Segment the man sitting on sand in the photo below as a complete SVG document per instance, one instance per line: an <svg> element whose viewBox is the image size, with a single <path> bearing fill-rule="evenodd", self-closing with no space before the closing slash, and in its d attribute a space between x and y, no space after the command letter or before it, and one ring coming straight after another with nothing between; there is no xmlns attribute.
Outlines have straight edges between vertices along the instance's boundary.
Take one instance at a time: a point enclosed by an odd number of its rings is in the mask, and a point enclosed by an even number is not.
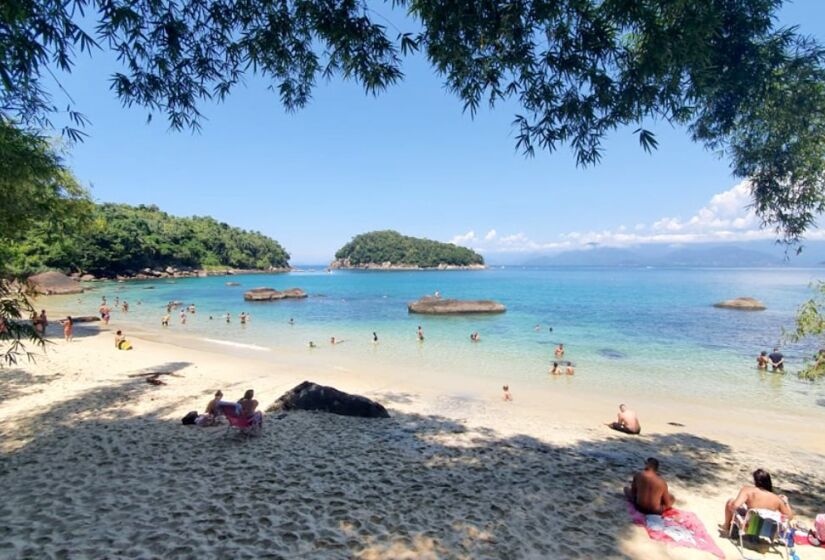
<svg viewBox="0 0 825 560"><path fill-rule="evenodd" d="M746 485L742 487L736 498L727 501L725 508L725 521L723 526L721 527L725 534L729 534L731 522L735 512L739 510L743 514L749 509L765 509L779 512L788 518L793 518L793 513L785 496L779 496L773 493L772 481L769 473L762 469L758 469L752 473L754 485Z"/></svg>
<svg viewBox="0 0 825 560"><path fill-rule="evenodd" d="M624 489L625 496L636 508L640 512L647 515L659 515L673 506L675 499L669 492L667 484L663 478L658 474L659 462L654 458L647 458L644 470L634 475L631 486Z"/></svg>
<svg viewBox="0 0 825 560"><path fill-rule="evenodd" d="M637 416L635 412L627 408L625 404L619 404L619 411L616 422L606 424L608 427L621 432L634 435L640 434L641 428Z"/></svg>
<svg viewBox="0 0 825 560"><path fill-rule="evenodd" d="M218 424L220 413L219 405L222 399L223 395L222 391L218 390L206 406L205 413L197 417L195 421L197 425L204 427L207 426L213 426Z"/></svg>

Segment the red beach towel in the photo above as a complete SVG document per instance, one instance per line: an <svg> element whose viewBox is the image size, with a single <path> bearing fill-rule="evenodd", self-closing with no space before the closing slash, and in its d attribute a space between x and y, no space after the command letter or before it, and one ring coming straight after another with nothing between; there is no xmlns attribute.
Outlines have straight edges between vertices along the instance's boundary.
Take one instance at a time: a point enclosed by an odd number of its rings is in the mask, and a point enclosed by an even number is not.
<svg viewBox="0 0 825 560"><path fill-rule="evenodd" d="M709 535L704 526L695 514L673 508L666 511L660 516L647 516L638 511L632 503L627 502L629 514L635 524L644 526L652 540L663 542L673 545L701 550L714 555L720 558L724 558L724 554Z"/></svg>

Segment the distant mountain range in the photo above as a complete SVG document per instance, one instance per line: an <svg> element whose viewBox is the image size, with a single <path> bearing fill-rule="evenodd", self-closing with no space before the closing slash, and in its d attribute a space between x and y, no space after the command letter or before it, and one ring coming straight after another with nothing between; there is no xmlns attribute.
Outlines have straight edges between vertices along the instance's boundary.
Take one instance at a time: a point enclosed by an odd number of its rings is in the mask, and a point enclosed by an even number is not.
<svg viewBox="0 0 825 560"><path fill-rule="evenodd" d="M668 245L647 245L629 248L595 247L552 254L491 255L486 256L488 263L533 266L610 266L619 267L662 266L675 267L743 267L822 266L825 262L825 243L819 242L806 244L802 253L798 256L792 248L786 254L785 247L771 243L754 242L745 244L709 244L676 246Z"/></svg>

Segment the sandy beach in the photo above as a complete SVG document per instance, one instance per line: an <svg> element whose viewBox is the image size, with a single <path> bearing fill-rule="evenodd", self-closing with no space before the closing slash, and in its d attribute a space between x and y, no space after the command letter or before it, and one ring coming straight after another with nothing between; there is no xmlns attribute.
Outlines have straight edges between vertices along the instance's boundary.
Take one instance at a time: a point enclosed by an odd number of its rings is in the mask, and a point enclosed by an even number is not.
<svg viewBox="0 0 825 560"><path fill-rule="evenodd" d="M475 387L465 380L436 380L398 368L392 371L299 354L282 356L181 343L157 333L130 334L134 351L116 351L111 331L78 324L75 341L65 344L52 324L47 355L0 371L0 480L6 493L0 508L0 558L352 558L712 558L711 554L655 543L629 519L621 489L648 456L657 456L679 507L697 514L727 558L741 558L731 541L717 536L723 506L757 467L766 468L805 524L825 509L825 445L819 427L791 414L760 417L731 405L730 410L709 410L698 403L633 402L643 421L643 436L615 434L600 423L614 418L616 402L613 394L555 400L552 386L544 392L513 390L514 402L502 402L499 387ZM266 419L262 436L246 439L219 427L181 426L180 418L190 410L202 410L216 388L233 401L252 387L263 408L305 378L385 403L392 417L386 421L301 412ZM802 559L825 558L825 549L797 547ZM145 373L163 372L164 385L146 384ZM763 557L749 549L748 557Z"/></svg>

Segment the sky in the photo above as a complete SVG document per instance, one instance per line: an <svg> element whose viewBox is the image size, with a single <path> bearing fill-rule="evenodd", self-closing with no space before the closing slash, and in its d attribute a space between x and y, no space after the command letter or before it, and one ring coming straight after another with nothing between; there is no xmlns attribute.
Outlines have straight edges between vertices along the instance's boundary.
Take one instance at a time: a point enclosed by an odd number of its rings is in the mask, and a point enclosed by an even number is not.
<svg viewBox="0 0 825 560"><path fill-rule="evenodd" d="M110 57L98 54L92 59L81 55L72 74L58 77L78 109L91 120L86 141L72 147L68 163L97 201L155 205L174 215L209 215L232 225L261 232L282 242L295 264L327 262L338 248L361 232L391 228L406 234L459 243L489 254L573 249L595 243L614 245L732 241L771 237L749 210L747 186L731 176L727 162L690 141L686 132L662 123L652 125L660 146L652 155L642 151L631 129L617 131L606 140L603 161L595 167L580 169L568 147L527 159L515 149L514 106L480 111L474 119L462 112L462 103L448 92L423 57L407 57L404 64L405 80L376 97L366 95L359 85L339 79L317 84L310 106L288 115L263 80L252 78L220 104L207 103L201 108L207 117L201 133L172 132L160 114L147 124L147 110L139 107L123 108L108 87L108 77L120 67ZM798 0L783 7L778 20L825 42L825 4L819 0ZM383 15L404 25L386 6ZM58 106L68 101L61 93L54 93ZM809 237L824 238L817 229Z"/></svg>

